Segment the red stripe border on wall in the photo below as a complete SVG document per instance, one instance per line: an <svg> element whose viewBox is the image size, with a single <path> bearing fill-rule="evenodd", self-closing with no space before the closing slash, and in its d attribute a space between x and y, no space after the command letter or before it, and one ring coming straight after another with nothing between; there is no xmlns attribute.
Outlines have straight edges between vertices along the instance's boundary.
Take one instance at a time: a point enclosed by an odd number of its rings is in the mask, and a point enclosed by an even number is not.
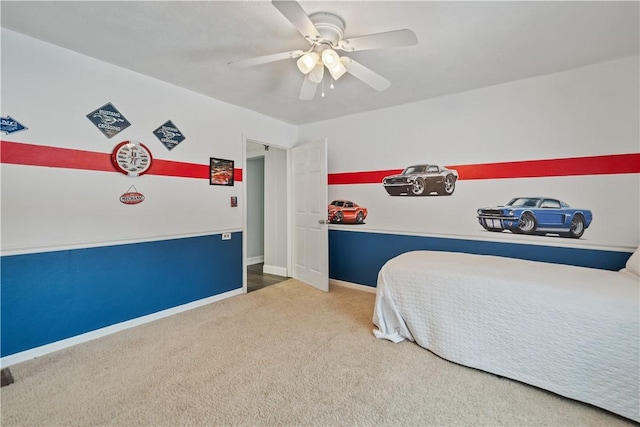
<svg viewBox="0 0 640 427"><path fill-rule="evenodd" d="M640 173L640 153L523 161L446 166L459 172L459 180L521 178L611 174ZM98 171L117 172L111 163L111 154L82 150L37 145L6 141L0 141L1 163ZM209 165L155 159L147 174L154 175L204 179L209 179ZM385 176L401 173L402 169L350 172L329 174L328 181L329 185L352 184L367 184L380 183ZM234 169L234 181L242 182L242 169Z"/></svg>
<svg viewBox="0 0 640 427"><path fill-rule="evenodd" d="M1 163L35 166L114 172L118 172L111 163L111 154L81 150L4 141L0 141L0 159ZM152 165L147 174L151 175L168 176L187 178L209 179L209 165L172 161L154 158ZM234 169L234 181L242 182L242 169Z"/></svg>
<svg viewBox="0 0 640 427"><path fill-rule="evenodd" d="M520 178L591 175L640 173L640 153L622 154L584 157L493 163L445 166L458 171L460 180ZM401 173L402 169L393 170L350 172L329 174L328 181L330 185L351 184L380 184L385 176Z"/></svg>

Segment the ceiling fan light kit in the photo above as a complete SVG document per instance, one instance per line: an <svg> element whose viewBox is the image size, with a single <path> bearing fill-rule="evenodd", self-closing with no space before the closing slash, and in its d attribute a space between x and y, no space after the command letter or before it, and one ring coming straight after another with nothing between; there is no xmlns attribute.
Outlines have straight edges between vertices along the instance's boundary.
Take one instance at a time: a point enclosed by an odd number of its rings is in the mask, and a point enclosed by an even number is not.
<svg viewBox="0 0 640 427"><path fill-rule="evenodd" d="M320 57L317 52L308 52L299 58L297 62L298 69L304 74L309 74L314 68L319 61Z"/></svg>
<svg viewBox="0 0 640 427"><path fill-rule="evenodd" d="M316 84L320 83L323 79L324 75L324 67L322 63L318 63L309 74L308 76L309 80Z"/></svg>
<svg viewBox="0 0 640 427"><path fill-rule="evenodd" d="M345 74L347 70L346 69L340 62L338 62L331 68L327 67L333 79L337 81L341 76Z"/></svg>
<svg viewBox="0 0 640 427"><path fill-rule="evenodd" d="M332 49L328 48L322 51L322 60L324 64L328 68L330 68L334 66L338 63L339 63L339 59L338 54Z"/></svg>
<svg viewBox="0 0 640 427"><path fill-rule="evenodd" d="M338 80L346 72L346 68L344 66L340 61L338 54L332 49L328 48L322 51L322 61L329 71L334 80Z"/></svg>
<svg viewBox="0 0 640 427"><path fill-rule="evenodd" d="M329 72L333 80L337 80L346 73L350 74L376 90L381 91L389 87L391 82L372 70L348 57L340 57L336 50L350 52L365 50L403 46L417 45L417 38L413 31L406 29L367 35L344 40L345 22L337 15L326 12L319 12L307 15L300 4L295 1L272 0L272 3L299 32L311 46L307 51L298 50L284 53L267 55L233 62L228 64L237 67L248 67L286 59L298 58L296 63L299 70L306 75L298 98L302 100L311 100L315 95L317 85L323 82L325 66Z"/></svg>

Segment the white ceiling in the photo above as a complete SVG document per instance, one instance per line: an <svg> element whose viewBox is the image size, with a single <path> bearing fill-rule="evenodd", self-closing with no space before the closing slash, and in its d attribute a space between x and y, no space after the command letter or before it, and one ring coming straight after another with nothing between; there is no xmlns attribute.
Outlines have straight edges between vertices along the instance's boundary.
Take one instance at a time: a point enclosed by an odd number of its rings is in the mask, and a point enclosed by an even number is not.
<svg viewBox="0 0 640 427"><path fill-rule="evenodd" d="M307 101L297 100L303 78L293 59L242 69L229 68L228 62L257 56L309 48L308 44L286 18L268 1L81 1L1 1L1 26L140 73L297 125L348 115L554 72L631 55L639 53L639 2L587 1L494 2L380 1L300 1L307 14L319 11L335 13L346 21L345 38L406 28L412 29L419 39L417 46L355 52L348 55L390 80L391 88L379 93L348 74L343 76L332 91L325 88L326 97Z"/></svg>

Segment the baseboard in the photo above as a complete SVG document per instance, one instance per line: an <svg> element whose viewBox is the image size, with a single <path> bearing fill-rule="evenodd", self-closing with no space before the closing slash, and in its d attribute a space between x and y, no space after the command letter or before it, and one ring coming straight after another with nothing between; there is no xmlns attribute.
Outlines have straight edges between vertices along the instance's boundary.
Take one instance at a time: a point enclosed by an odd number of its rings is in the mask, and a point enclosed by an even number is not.
<svg viewBox="0 0 640 427"><path fill-rule="evenodd" d="M167 317L231 297L242 294L245 290L241 288L178 306L155 313L116 324L59 341L0 358L0 366L3 368L38 357L82 343L106 336L124 330L147 323Z"/></svg>
<svg viewBox="0 0 640 427"><path fill-rule="evenodd" d="M264 256L262 255L263 256L258 256L247 258L247 265L252 265L262 263L264 262Z"/></svg>
<svg viewBox="0 0 640 427"><path fill-rule="evenodd" d="M329 285L332 286L339 286L346 287L363 291L372 293L376 293L376 289L375 287L347 282L335 279L329 279Z"/></svg>
<svg viewBox="0 0 640 427"><path fill-rule="evenodd" d="M263 269L263 273L276 275L286 277L288 277L287 272L287 268L283 267L273 266L264 264Z"/></svg>

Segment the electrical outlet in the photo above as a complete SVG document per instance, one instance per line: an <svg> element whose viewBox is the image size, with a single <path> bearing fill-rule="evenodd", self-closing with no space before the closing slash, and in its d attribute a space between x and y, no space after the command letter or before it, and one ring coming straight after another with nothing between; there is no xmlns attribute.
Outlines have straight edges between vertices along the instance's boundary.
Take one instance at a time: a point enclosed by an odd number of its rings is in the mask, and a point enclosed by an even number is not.
<svg viewBox="0 0 640 427"><path fill-rule="evenodd" d="M222 236L222 240L230 240L231 238L231 233L223 233Z"/></svg>

